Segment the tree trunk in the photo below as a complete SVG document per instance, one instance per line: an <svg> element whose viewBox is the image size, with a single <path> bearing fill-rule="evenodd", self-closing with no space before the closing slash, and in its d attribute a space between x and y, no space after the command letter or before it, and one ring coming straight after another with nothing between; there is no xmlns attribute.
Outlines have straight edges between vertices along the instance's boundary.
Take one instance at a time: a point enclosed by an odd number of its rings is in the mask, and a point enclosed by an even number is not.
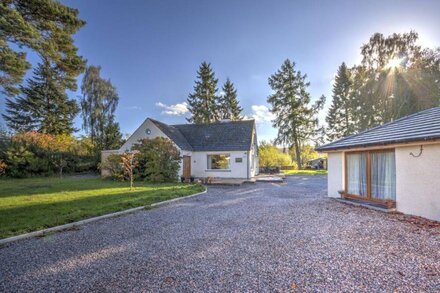
<svg viewBox="0 0 440 293"><path fill-rule="evenodd" d="M300 171L302 168L301 153L301 149L299 144L298 139L297 140L296 138L294 143L296 156L298 168Z"/></svg>

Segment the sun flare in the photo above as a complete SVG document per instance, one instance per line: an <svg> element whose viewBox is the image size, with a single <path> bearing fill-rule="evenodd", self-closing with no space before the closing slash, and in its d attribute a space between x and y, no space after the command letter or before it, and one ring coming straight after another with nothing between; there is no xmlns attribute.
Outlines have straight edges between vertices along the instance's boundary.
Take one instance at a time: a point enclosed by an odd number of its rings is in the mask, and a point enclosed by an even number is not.
<svg viewBox="0 0 440 293"><path fill-rule="evenodd" d="M397 57L390 59L386 65L385 68L387 69L391 69L399 67L402 64L403 58L395 58Z"/></svg>

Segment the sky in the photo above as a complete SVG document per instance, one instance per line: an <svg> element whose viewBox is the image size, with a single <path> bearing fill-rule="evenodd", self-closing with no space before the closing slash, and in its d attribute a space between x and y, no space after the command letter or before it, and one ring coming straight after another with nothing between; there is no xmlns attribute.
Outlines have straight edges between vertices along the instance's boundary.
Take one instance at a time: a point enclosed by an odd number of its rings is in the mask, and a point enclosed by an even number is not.
<svg viewBox="0 0 440 293"><path fill-rule="evenodd" d="M186 123L185 117L189 116L185 106L185 102L194 85L197 70L202 61L210 62L219 81L219 90L228 76L234 82L245 115L256 119L259 140L270 140L276 137L276 129L272 128L267 98L271 91L267 81L269 76L277 71L285 59L289 58L296 63L297 69L306 74L310 85L308 89L314 101L324 94L327 98L326 107L319 116L322 123L331 100L332 82L338 66L344 61L350 66L360 62L360 46L368 41L371 35L377 32L385 34L408 32L412 30L418 31L421 45L429 47L440 46L440 1L407 1L403 0L361 1L302 1L268 0L250 1L166 0L148 1L62 0L64 4L79 9L81 18L88 23L74 35L75 44L79 49L79 54L85 57L90 65L100 65L102 77L109 78L118 90L120 99L116 117L123 133L132 133L148 116L169 123ZM72 98L77 98L82 94L78 91L69 93ZM75 119L76 128L81 128L81 116ZM36 56L30 53L29 58L34 64L37 60ZM4 101L0 105L0 112L4 113ZM80 86L82 75L77 79Z"/></svg>

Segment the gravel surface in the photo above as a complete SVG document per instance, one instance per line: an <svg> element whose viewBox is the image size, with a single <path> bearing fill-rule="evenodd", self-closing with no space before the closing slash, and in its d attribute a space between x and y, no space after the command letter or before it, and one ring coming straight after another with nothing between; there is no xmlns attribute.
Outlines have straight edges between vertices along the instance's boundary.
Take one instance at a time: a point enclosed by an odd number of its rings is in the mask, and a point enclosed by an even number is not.
<svg viewBox="0 0 440 293"><path fill-rule="evenodd" d="M402 221L398 216L346 205L326 198L326 176L296 176L287 178L286 184L260 183L244 185L240 187L211 187L207 194L187 199L147 211L143 211L117 218L104 220L83 226L79 229L22 241L0 248L0 292L25 291L56 292L63 291L82 292L86 291L211 292L247 292L251 291L274 292L440 292L440 232L438 227L429 228Z"/></svg>

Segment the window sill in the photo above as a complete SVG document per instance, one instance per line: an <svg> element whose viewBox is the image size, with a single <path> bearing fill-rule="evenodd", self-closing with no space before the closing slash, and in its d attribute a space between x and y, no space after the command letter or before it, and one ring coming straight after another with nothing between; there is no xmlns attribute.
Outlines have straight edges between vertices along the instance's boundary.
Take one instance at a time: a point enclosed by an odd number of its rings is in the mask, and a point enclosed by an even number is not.
<svg viewBox="0 0 440 293"><path fill-rule="evenodd" d="M231 172L231 170L229 169L206 169L205 172Z"/></svg>
<svg viewBox="0 0 440 293"><path fill-rule="evenodd" d="M394 208L396 208L396 202L395 200L387 199L375 199L358 196L345 193L342 193L341 196L342 199L353 200L357 200L369 203L373 203L387 208L389 209Z"/></svg>

